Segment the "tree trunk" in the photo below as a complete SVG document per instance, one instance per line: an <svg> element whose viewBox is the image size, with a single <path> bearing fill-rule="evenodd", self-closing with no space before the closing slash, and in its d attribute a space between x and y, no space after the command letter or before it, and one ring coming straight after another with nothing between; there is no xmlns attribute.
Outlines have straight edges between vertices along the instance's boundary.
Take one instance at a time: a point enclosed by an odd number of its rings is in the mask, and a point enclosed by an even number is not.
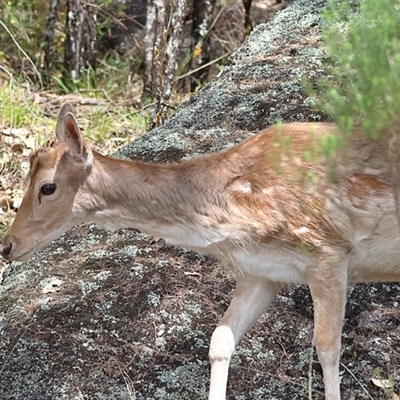
<svg viewBox="0 0 400 400"><path fill-rule="evenodd" d="M51 69L53 61L53 40L54 34L55 24L57 20L57 8L60 0L50 0L49 10L46 22L44 38L45 39L44 52L44 60L45 66L47 73Z"/></svg>
<svg viewBox="0 0 400 400"><path fill-rule="evenodd" d="M83 68L91 67L95 68L96 53L95 49L96 33L96 8L93 6L96 0L67 0L66 32L64 64L65 69L73 80L78 80Z"/></svg>
<svg viewBox="0 0 400 400"><path fill-rule="evenodd" d="M206 64L210 61L209 48L210 43L209 36L209 32L213 22L213 14L216 0L193 0L193 8L192 49L192 53L189 65L191 71L196 70L203 65ZM191 75L186 79L185 86L192 91L197 87L200 81L204 81L208 73L208 69L204 68L199 71Z"/></svg>
<svg viewBox="0 0 400 400"><path fill-rule="evenodd" d="M250 35L249 34L253 28L251 20L250 12L252 3L252 0L243 0L243 4L245 11L245 15L244 26L246 35Z"/></svg>
<svg viewBox="0 0 400 400"><path fill-rule="evenodd" d="M150 0L148 3L146 27L145 48L145 67L146 71L145 76L144 95L151 96L153 104L151 110L152 126L160 125L164 120L169 104L177 58L182 39L182 32L187 10L187 0L173 0L170 5L167 0Z"/></svg>

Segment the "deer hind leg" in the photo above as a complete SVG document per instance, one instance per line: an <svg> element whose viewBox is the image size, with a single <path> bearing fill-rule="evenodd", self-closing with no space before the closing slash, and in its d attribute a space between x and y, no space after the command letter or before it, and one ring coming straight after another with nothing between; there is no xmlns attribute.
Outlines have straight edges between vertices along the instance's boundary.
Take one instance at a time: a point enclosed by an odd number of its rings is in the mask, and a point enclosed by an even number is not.
<svg viewBox="0 0 400 400"><path fill-rule="evenodd" d="M258 280L251 278L247 279L242 277L237 283L233 299L227 311L212 335L209 354L211 365L211 378L209 400L221 400L225 399L229 365L230 359L236 345L242 337L266 310L282 287L280 284Z"/></svg>
<svg viewBox="0 0 400 400"><path fill-rule="evenodd" d="M341 343L341 335L345 310L347 286L347 268L342 262L335 265L331 264L322 266L312 272L311 277L308 281L314 305L314 342L320 363L322 367L325 390L325 400L340 400L340 389L339 366Z"/></svg>

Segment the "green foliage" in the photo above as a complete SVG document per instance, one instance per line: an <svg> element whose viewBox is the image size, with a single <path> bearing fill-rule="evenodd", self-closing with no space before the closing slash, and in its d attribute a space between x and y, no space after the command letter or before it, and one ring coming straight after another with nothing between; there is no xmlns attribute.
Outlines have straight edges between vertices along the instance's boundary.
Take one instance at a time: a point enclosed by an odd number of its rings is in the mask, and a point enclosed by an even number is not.
<svg viewBox="0 0 400 400"><path fill-rule="evenodd" d="M1 20L8 29L9 33L0 25L0 40L1 46L0 55L0 59L2 59L15 70L21 71L22 75L33 75L28 61L15 44L15 40L36 65L40 65L40 60L43 43L43 31L45 24L47 11L49 2L45 1L19 0L0 0L0 15Z"/></svg>
<svg viewBox="0 0 400 400"><path fill-rule="evenodd" d="M52 40L51 61L51 68L46 70L44 63L45 30L50 1L34 0L0 0L0 19L4 26L0 25L0 67L11 70L14 78L20 81L38 81L37 76L29 59L43 75L48 87L53 88L64 94L77 92L81 89L102 89L108 91L111 85L111 79L116 78L117 82L127 81L137 72L140 62L139 58L126 54L122 57L117 53L103 49L104 54L99 50L96 72L93 68L87 68L83 72L79 82L69 78L64 68L64 51L66 7L60 6L57 11L57 19ZM109 29L112 23L118 23L118 19L106 10L111 4L113 0L99 0L96 9L98 14L97 37L98 41ZM118 94L125 92L126 86L117 85L119 90L115 87L113 91ZM114 11L123 15L123 3ZM107 75L111 69L110 77Z"/></svg>
<svg viewBox="0 0 400 400"><path fill-rule="evenodd" d="M40 113L35 105L27 101L25 91L16 83L12 81L7 85L0 85L0 120L1 126L15 128L26 127L30 125L33 119L38 118Z"/></svg>
<svg viewBox="0 0 400 400"><path fill-rule="evenodd" d="M320 148L323 156L328 159L332 157L333 153L333 150L336 149L343 147L343 142L339 136L333 133L332 133L323 137L320 142Z"/></svg>
<svg viewBox="0 0 400 400"><path fill-rule="evenodd" d="M400 111L400 0L368 1L357 2L348 0L339 2L330 0L328 8L323 16L323 39L326 51L332 67L331 76L318 83L319 94L317 98L317 105L325 111L336 123L344 134L348 134L357 126L361 126L367 135L375 140L384 129L390 131L398 123ZM336 146L335 142L330 144L332 146Z"/></svg>
<svg viewBox="0 0 400 400"><path fill-rule="evenodd" d="M103 90L88 89L87 93L83 88L78 91L84 93L77 99L86 97L99 98L98 105L95 101L93 105L82 109L78 106L77 114L80 124L85 132L85 136L90 142L94 142L101 148L104 153L110 154L123 145L127 144L136 136L144 132L147 128L147 116L143 113L125 106L116 101L111 104L103 101L105 94ZM0 73L0 128L27 128L34 134L38 145L43 146L48 139L54 139L54 135L56 120L45 116L40 106L33 102L28 91L11 78L9 82L2 82ZM0 149L2 144L0 136Z"/></svg>
<svg viewBox="0 0 400 400"><path fill-rule="evenodd" d="M146 118L140 113L129 114L124 107L115 108L112 113L109 110L109 106L105 107L99 107L94 110L87 121L87 124L83 126L86 138L100 146L107 149L112 150L127 144L130 142L137 132L142 132L146 130Z"/></svg>
<svg viewBox="0 0 400 400"><path fill-rule="evenodd" d="M52 76L55 86L58 87L60 92L66 94L79 92L81 90L91 90L95 91L98 87L98 76L95 70L91 67L86 67L82 72L79 80L75 80L70 77L66 79L62 77L56 75Z"/></svg>
<svg viewBox="0 0 400 400"><path fill-rule="evenodd" d="M377 367L374 372L376 378L372 380L374 384L379 387L383 390L385 395L384 397L380 397L380 400L384 400L385 399L389 400L393 399L398 398L398 396L395 392L396 382L393 376L393 375L390 374L387 379L384 379L383 376L381 369Z"/></svg>

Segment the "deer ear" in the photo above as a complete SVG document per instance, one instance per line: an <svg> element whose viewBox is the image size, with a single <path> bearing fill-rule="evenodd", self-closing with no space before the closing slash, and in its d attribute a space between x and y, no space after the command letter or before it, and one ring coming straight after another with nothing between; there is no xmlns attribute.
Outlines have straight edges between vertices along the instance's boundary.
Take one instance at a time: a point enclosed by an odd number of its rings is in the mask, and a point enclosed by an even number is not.
<svg viewBox="0 0 400 400"><path fill-rule="evenodd" d="M69 103L68 102L63 104L59 112L56 127L56 136L58 141L61 142L65 141L64 136L64 118L67 113L71 113L72 115L76 114L74 112L73 106Z"/></svg>
<svg viewBox="0 0 400 400"><path fill-rule="evenodd" d="M61 109L59 117L63 118L62 119L62 125L60 125L57 134L58 140L66 143L69 146L68 155L72 157L75 162L83 163L85 167L91 165L92 161L92 152L89 146L87 146L84 140L76 120L74 116L71 112L67 112L66 114L61 116Z"/></svg>
<svg viewBox="0 0 400 400"><path fill-rule="evenodd" d="M92 159L92 153L90 148L86 144L81 133L74 115L69 112L64 116L64 139L67 144L69 148L69 154L77 161L82 162L86 166L91 165Z"/></svg>

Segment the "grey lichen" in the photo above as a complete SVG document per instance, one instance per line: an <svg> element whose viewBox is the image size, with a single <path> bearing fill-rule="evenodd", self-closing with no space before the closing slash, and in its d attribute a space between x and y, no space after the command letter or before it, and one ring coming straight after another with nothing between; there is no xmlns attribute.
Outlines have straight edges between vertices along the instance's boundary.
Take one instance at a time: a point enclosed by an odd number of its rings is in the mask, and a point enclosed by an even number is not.
<svg viewBox="0 0 400 400"><path fill-rule="evenodd" d="M217 151L228 145L235 143L235 138L244 138L249 132L256 132L278 120L287 120L300 119L307 120L320 119L321 115L304 107L303 103L307 96L301 89L301 80L312 75L316 78L324 73L322 66L324 55L319 46L320 9L325 6L325 0L298 0L275 16L272 21L257 26L247 40L230 58L228 64L216 79L204 88L178 109L176 113L161 127L153 130L118 153L120 157L137 158L147 161L177 161L189 155L200 154L198 148L206 147L208 151ZM280 84L290 81L293 89L292 94L298 94L295 99L288 90L281 91ZM228 133L229 140L221 145L216 144L224 139L223 131ZM205 132L201 138L195 139L194 132Z"/></svg>
<svg viewBox="0 0 400 400"><path fill-rule="evenodd" d="M68 399L106 400L151 399L190 400L207 397L209 375L208 348L212 331L228 305L233 288L232 280L215 260L153 241L149 236L132 230L108 232L91 225L78 227L62 237L27 263L13 263L4 271L0 294L0 398L5 400ZM247 40L231 57L219 76L179 108L163 126L153 130L119 152L118 156L146 161L172 162L224 149L278 120L324 120L325 116L311 108L309 100L301 88L302 78L316 79L325 73L323 66L324 54L320 47L320 10L326 3L321 0L298 0L275 16L270 22L258 26ZM309 293L301 286L277 296L275 304L241 342L231 362L229 396L235 399L301 399L311 357L312 325L312 308ZM347 319L343 338L344 362L368 351L364 364L355 363L351 371L367 386L371 377L364 372L380 366L391 369L398 380L400 334L396 317L382 310L378 324L373 318L365 319L359 309L369 311L364 296L373 297L372 303L385 301L391 311L399 304L400 286L394 284L353 290L348 304L353 320ZM352 377L344 375L342 381L346 397L366 398ZM42 293L43 286L55 276L64 282L56 293ZM313 386L320 388L322 381L318 368L312 372Z"/></svg>

